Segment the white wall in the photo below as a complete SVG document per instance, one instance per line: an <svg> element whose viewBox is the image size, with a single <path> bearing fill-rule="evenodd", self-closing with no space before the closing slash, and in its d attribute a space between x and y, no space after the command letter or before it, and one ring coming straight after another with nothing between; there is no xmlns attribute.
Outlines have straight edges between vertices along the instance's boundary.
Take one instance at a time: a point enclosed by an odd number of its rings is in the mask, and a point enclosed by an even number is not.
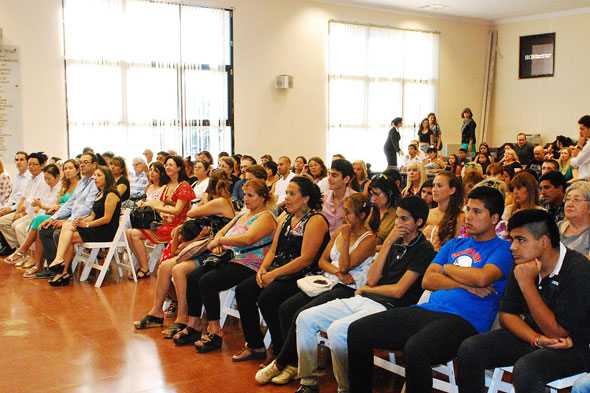
<svg viewBox="0 0 590 393"><path fill-rule="evenodd" d="M211 0L194 4L230 7L234 8L235 118L235 131L236 150L256 156L269 152L275 155L325 155L327 150L327 46L328 20L333 19L440 31L440 81L437 113L446 143L459 143L460 110L469 105L474 111L477 122L481 106L485 53L490 26L445 19L416 16L302 0ZM22 51L23 120L25 150L41 150L64 157L66 153L66 127L61 10L61 0L0 0L0 25L4 30L4 44L20 46ZM295 87L288 91L278 91L273 88L274 77L279 74L294 75ZM383 141L375 141L376 154L382 154Z"/></svg>
<svg viewBox="0 0 590 393"><path fill-rule="evenodd" d="M515 142L517 132L541 133L543 144L554 140L557 135L565 135L577 139L579 135L577 121L582 115L590 113L588 102L588 86L590 86L590 73L589 69L590 59L590 25L588 21L590 14L570 15L497 25L499 50L495 91L492 103L490 130L491 137L489 141L496 146L508 141ZM547 33L556 32L555 57L555 77L526 79L518 80L519 36Z"/></svg>

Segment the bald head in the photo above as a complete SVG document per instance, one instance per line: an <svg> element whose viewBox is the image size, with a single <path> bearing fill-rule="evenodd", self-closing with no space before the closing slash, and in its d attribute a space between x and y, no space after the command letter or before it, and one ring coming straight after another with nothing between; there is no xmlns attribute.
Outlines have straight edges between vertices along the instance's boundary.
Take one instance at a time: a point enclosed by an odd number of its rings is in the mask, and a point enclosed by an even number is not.
<svg viewBox="0 0 590 393"><path fill-rule="evenodd" d="M545 153L544 148L541 146L536 146L534 149L534 154L535 160L539 161L543 161Z"/></svg>

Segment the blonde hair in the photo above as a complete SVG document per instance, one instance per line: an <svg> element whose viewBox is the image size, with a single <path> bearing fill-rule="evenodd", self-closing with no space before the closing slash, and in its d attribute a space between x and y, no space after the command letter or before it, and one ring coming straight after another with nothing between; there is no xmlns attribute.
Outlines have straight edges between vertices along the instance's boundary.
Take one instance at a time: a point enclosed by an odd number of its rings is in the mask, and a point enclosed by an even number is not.
<svg viewBox="0 0 590 393"><path fill-rule="evenodd" d="M362 160L357 160L352 163L354 168L354 166L355 164L360 165L362 170L363 175L363 179L357 179L360 181L368 178L368 173L366 165L364 161Z"/></svg>
<svg viewBox="0 0 590 393"><path fill-rule="evenodd" d="M427 180L427 175L424 167L421 163L413 162L408 166L408 172L412 167L417 167L419 171L420 175L420 179L419 182L421 186L423 182ZM408 174L407 179L407 184L405 188L404 188L402 192L403 197L412 186L412 183Z"/></svg>

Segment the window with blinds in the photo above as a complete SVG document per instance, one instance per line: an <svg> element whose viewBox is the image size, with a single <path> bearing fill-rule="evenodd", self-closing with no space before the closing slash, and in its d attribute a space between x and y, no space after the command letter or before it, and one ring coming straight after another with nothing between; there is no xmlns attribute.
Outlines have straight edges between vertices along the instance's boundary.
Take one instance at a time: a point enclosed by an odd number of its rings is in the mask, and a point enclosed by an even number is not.
<svg viewBox="0 0 590 393"><path fill-rule="evenodd" d="M328 156L339 153L352 160L360 159L372 164L373 170L384 170L387 164L383 148L392 120L400 115L403 119L402 139L400 145L407 154L407 146L415 137L420 122L430 112L435 112L438 72L439 34L343 22L329 21L329 105Z"/></svg>
<svg viewBox="0 0 590 393"><path fill-rule="evenodd" d="M231 100L233 82L231 37L232 31L232 16L229 10L136 0L64 0L64 40L69 148L70 156L78 155L85 146L91 146L98 152L110 151L129 158L140 156L146 147L155 152L172 149L185 156L194 156L204 149L216 156L220 151L232 151L233 107Z"/></svg>

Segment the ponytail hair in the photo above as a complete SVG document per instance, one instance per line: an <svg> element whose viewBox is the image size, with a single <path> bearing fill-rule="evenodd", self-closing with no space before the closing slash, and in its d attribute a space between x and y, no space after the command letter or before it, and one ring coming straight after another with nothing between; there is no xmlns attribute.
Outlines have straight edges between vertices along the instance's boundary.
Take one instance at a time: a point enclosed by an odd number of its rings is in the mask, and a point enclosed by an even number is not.
<svg viewBox="0 0 590 393"><path fill-rule="evenodd" d="M368 196L361 193L356 193L345 198L344 202L350 201L351 206L355 216L360 218L362 213L365 213L365 227L375 233L378 231L380 223L380 214L378 208L372 204Z"/></svg>
<svg viewBox="0 0 590 393"><path fill-rule="evenodd" d="M302 196L309 197L308 206L311 210L318 211L318 212L322 210L323 201L321 192L318 186L309 177L305 176L298 175L293 177L290 183L294 183L297 185Z"/></svg>

